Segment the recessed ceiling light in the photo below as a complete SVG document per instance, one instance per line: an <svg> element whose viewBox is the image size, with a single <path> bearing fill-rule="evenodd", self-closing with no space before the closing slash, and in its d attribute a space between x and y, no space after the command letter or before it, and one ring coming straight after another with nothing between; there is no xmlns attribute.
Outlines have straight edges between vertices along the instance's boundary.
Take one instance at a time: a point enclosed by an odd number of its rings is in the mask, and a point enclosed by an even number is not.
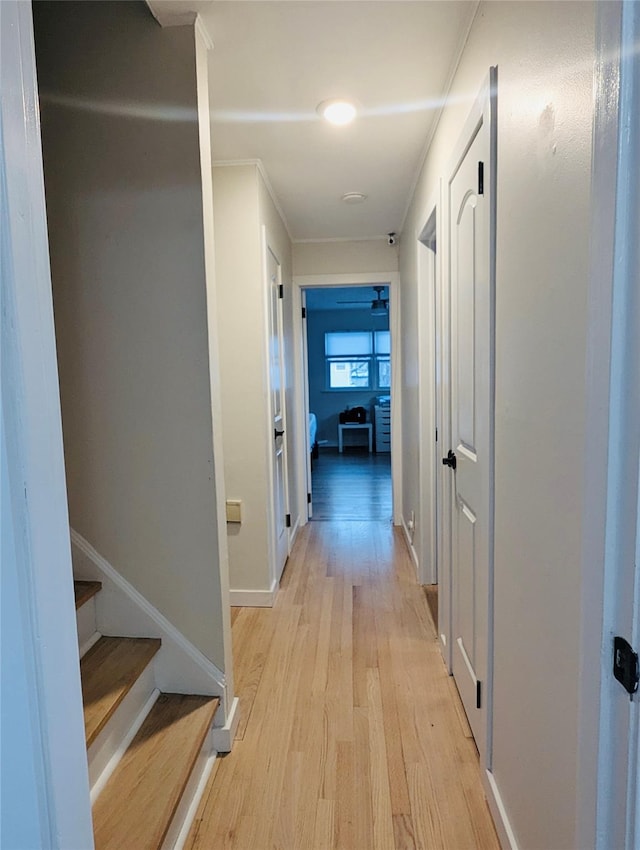
<svg viewBox="0 0 640 850"><path fill-rule="evenodd" d="M335 125L341 126L350 123L356 117L357 111L356 106L351 102L341 99L332 99L321 102L317 108L317 112L329 122Z"/></svg>
<svg viewBox="0 0 640 850"><path fill-rule="evenodd" d="M341 197L342 201L348 204L358 204L363 202L367 199L367 195L363 193L357 192L348 192Z"/></svg>

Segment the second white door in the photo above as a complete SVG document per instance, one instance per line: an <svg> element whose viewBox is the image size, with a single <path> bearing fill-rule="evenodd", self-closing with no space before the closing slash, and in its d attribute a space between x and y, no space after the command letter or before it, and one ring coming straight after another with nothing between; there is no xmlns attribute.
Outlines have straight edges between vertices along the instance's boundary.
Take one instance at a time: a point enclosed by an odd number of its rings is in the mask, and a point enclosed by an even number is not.
<svg viewBox="0 0 640 850"><path fill-rule="evenodd" d="M288 556L290 518L288 511L286 453L285 381L284 366L281 268L277 259L271 250L267 247L267 275L269 283L269 371L273 456L273 529L275 549L275 578L279 581Z"/></svg>
<svg viewBox="0 0 640 850"><path fill-rule="evenodd" d="M452 530L452 659L453 673L480 753L486 765L488 758L487 704L489 692L491 625L490 606L492 550L493 388L493 296L491 261L493 169L492 154L491 89L488 84L473 109L459 143L448 183L451 292L451 450L447 458L454 474Z"/></svg>

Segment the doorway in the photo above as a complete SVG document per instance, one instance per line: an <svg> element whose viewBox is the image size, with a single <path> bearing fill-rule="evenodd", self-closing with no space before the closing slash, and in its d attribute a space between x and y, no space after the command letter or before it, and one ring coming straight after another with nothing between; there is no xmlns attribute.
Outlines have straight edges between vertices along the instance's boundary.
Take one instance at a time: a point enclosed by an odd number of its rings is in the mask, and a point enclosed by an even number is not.
<svg viewBox="0 0 640 850"><path fill-rule="evenodd" d="M448 314L440 262L440 197L431 199L423 219L424 225L418 239L417 249L418 287L419 403L419 479L421 516L417 519L418 532L411 544L418 547L416 558L419 568L419 579L424 586L427 600L449 670L451 666L448 651L447 635L450 627L450 595L448 581L450 574L450 551L446 543L450 540L449 479L441 462L440 447L449 441L449 385L447 324Z"/></svg>
<svg viewBox="0 0 640 850"><path fill-rule="evenodd" d="M346 287L315 287L304 291L306 311L306 376L309 403L310 447L311 518L315 520L392 520L391 459L391 339L389 323L389 287L381 283L370 286Z"/></svg>
<svg viewBox="0 0 640 850"><path fill-rule="evenodd" d="M398 362L397 303L398 274L315 275L300 277L294 281L294 311L300 310L302 321L296 327L296 393L298 400L298 427L305 440L299 444L298 475L301 514L309 519L350 517L345 515L348 502L352 519L384 516L396 525L400 523L399 497L400 489L399 454L396 450L399 436L396 410L398 402L394 379ZM312 370L320 387L319 395L312 395L308 363L310 349ZM345 332L369 334L368 338L357 336L350 341L359 349L345 347ZM368 328L355 323L358 310L367 313ZM367 385L356 387L329 385L352 380ZM353 483L351 495L340 496L345 490L345 477ZM327 324L331 312L342 322L329 328ZM313 312L324 314L314 327ZM317 333L316 341L308 343L311 314L311 336ZM362 359L366 364L346 365ZM361 392L358 398L352 395L352 389ZM322 499L323 488L330 504ZM333 408L327 415L327 403ZM364 503L370 505L365 514Z"/></svg>

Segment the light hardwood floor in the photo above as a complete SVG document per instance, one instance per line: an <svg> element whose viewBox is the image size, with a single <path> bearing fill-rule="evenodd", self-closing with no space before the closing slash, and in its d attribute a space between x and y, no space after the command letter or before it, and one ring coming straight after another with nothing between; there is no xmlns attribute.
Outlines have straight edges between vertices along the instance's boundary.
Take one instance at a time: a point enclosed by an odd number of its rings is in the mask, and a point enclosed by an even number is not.
<svg viewBox="0 0 640 850"><path fill-rule="evenodd" d="M190 850L330 850L337 847L347 850L498 850L499 845L482 791L477 753L452 681L445 671L423 589L417 584L404 540L387 522L311 522L299 533L274 609L232 609L236 689L241 701L241 723L233 752L217 760L186 846Z"/></svg>

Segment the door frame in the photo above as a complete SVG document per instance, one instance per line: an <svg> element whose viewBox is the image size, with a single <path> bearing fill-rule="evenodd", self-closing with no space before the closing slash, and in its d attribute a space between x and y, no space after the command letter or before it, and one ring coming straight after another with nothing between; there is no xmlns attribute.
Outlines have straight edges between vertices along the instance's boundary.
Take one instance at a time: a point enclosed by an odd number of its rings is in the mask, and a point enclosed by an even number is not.
<svg viewBox="0 0 640 850"><path fill-rule="evenodd" d="M15 802L28 817L38 812L39 830L47 847L94 847L80 681L59 390L49 257L33 29L31 4L9 0L0 4L0 31L2 59L0 186L10 227L3 228L2 321L2 440L9 500L2 498L2 523L14 533L17 589L21 602L20 616L10 634L14 651L21 646L27 675L25 692L13 699L25 698L23 709L32 733L12 742L34 769L33 795ZM3 588L9 571L3 569L0 577Z"/></svg>
<svg viewBox="0 0 640 850"><path fill-rule="evenodd" d="M301 526L308 522L307 493L311 492L311 481L307 478L308 460L301 455L308 449L308 416L309 412L308 389L308 376L303 369L304 364L302 314L302 289L317 288L387 285L389 289L389 323L391 334L391 457L393 524L402 525L402 506L401 499L402 487L400 415L401 403L399 284L401 279L398 272L374 273L314 275L296 276L293 281L293 335L295 358L294 393L296 416L296 427L299 433L305 435L303 439L297 441L296 450L297 488L299 496L299 513Z"/></svg>
<svg viewBox="0 0 640 850"><path fill-rule="evenodd" d="M267 501L267 509L269 536L270 569L269 574L272 587L277 587L284 569L279 567L277 553L277 537L275 524L276 516L274 495L276 483L276 474L272 436L273 420L269 341L271 336L272 318L271 284L268 267L268 258L269 252L276 261L278 269L278 285L282 287L282 264L277 251L265 225L261 225L263 277L263 296L265 323L265 368L269 430L266 436L268 445L268 484L270 497ZM285 515L291 515L288 475L289 439L289 424L287 418L286 395L286 363L285 358L283 297L277 299L277 322L283 382L280 391L280 399L284 432L283 439L284 507ZM292 544L297 528L287 527L287 554L291 552Z"/></svg>
<svg viewBox="0 0 640 850"><path fill-rule="evenodd" d="M446 226L443 182L440 178L436 190L425 207L415 234L417 254L419 319L418 336L420 366L419 409L420 422L430 419L438 434L437 442L432 428L428 433L422 426L419 433L420 481L420 509L422 516L431 515L430 526L422 526L420 577L422 583L433 583L437 577L438 593L438 622L436 626L447 671L451 673L452 665L450 635L451 630L451 477L441 463L441 448L450 443L450 422L449 287L446 272ZM425 562L428 552L432 563ZM435 561L437 573L431 566Z"/></svg>
<svg viewBox="0 0 640 850"><path fill-rule="evenodd" d="M587 334L587 390L583 511L577 789L577 845L592 850L612 846L631 847L638 813L637 775L638 695L631 701L612 676L612 636L620 633L638 647L639 632L638 601L640 566L637 560L638 465L640 424L640 389L638 385L639 304L640 262L635 234L640 224L640 136L635 119L640 108L640 61L636 47L640 32L640 16L637 4L614 1L596 5L595 98L591 206L591 239Z"/></svg>

